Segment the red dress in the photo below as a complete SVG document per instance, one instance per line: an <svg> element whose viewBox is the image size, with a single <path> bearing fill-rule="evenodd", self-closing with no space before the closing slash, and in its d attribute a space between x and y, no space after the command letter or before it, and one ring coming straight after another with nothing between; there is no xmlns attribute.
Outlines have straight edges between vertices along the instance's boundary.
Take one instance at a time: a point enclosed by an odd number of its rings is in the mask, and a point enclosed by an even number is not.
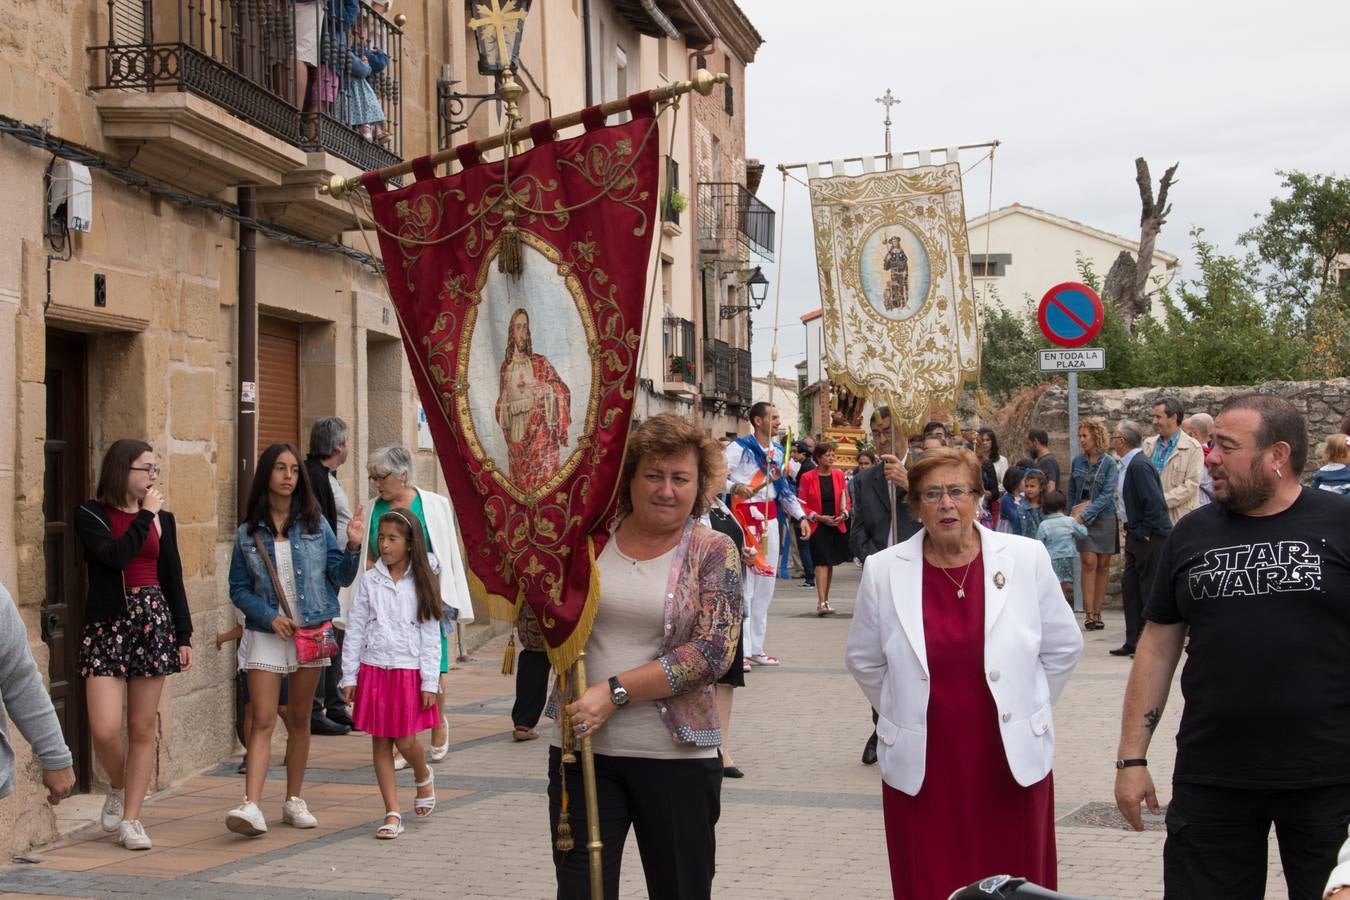
<svg viewBox="0 0 1350 900"><path fill-rule="evenodd" d="M964 581L966 597L958 599L956 582L960 583L966 568L944 570L923 562L923 622L931 686L927 717L928 730L925 775L919 793L912 797L883 783L883 808L894 897L906 900L945 900L955 889L996 873L1020 876L1051 889L1057 887L1052 774L1028 789L1018 784L1011 774L1000 733L997 710L984 674L984 580L982 556L975 558Z"/></svg>

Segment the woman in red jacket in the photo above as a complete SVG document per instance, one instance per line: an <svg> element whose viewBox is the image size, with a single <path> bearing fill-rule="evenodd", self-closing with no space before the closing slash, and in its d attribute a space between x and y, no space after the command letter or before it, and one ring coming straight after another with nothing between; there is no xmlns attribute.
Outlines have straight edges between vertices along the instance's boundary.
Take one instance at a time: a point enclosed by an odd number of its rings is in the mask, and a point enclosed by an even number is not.
<svg viewBox="0 0 1350 900"><path fill-rule="evenodd" d="M849 562L853 558L848 545L846 523L851 507L850 499L843 471L835 467L835 453L833 445L821 441L812 453L818 467L802 475L798 491L799 498L811 527L810 548L815 570L815 581L818 598L817 613L821 617L833 614L835 610L829 604L829 593L833 567Z"/></svg>

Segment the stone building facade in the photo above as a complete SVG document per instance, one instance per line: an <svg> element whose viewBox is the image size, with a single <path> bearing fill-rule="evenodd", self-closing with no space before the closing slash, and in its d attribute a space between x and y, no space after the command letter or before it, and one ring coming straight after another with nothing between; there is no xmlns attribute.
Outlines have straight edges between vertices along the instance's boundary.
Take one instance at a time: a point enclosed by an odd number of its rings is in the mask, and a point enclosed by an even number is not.
<svg viewBox="0 0 1350 900"><path fill-rule="evenodd" d="M192 671L169 679L160 711L153 791L214 764L234 750L233 651L214 652L213 635L233 625L226 576L245 457L237 446L241 396L257 394L258 446L286 438L303 446L314 418L339 414L351 426L351 457L339 474L350 497L366 498L365 462L373 448L396 441L414 449L416 483L433 490L444 489L433 450L419 442L417 397L375 257L378 250L359 206L320 194L326 181L500 131L504 122L491 102L460 128L437 94L492 91L492 80L479 75L464 4L423 4L386 19L361 0L362 23L391 54L389 72L376 88L389 138L367 141L339 110L346 78L318 78L320 119L299 116L287 35L258 10L303 9L291 0L60 0L44 6L16 3L0 19L0 183L9 207L0 219L0 347L0 413L13 438L0 443L0 579L14 596L29 631L31 648L59 706L83 791L97 792L103 782L89 748L75 654L82 623L84 569L68 517L91 494L103 453L118 437L144 438L156 448L168 508L176 514L197 652ZM533 4L522 47L523 112L529 121L607 98L585 90L601 60L598 24L585 11L608 9L634 29L631 81L612 86L615 97L684 77L689 47L713 41L686 13L698 3L659 3L679 29L667 46L641 30L643 4L594 2ZM20 771L16 796L0 806L0 833L12 852L53 838L55 826L21 736L14 734ZM72 186L93 204L89 230L66 230L48 214L53 187ZM256 302L259 372L252 385L240 384L241 315ZM670 281L692 317L694 254L688 238L685 250L661 245L677 268ZM53 163L72 147L89 167L87 188ZM191 24L211 12L228 41ZM482 614L469 643L498 628ZM692 131L687 113L676 143L690 151ZM648 344L660 355L660 315ZM257 225L256 250L247 250L243 235Z"/></svg>

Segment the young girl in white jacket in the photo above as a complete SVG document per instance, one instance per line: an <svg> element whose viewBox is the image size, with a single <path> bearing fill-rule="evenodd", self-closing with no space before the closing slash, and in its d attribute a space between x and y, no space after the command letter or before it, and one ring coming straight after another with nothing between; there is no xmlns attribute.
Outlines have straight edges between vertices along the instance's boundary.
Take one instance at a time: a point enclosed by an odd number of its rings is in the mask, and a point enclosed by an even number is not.
<svg viewBox="0 0 1350 900"><path fill-rule="evenodd" d="M435 702L440 670L440 619L442 614L435 559L427 552L420 523L408 509L394 508L379 518L377 537L378 562L361 576L347 618L341 687L353 709L354 726L372 736L374 767L387 814L375 837L392 840L404 832L398 802L393 753L395 746L413 768L417 793L413 808L420 819L430 815L436 804L434 777L415 734L436 725L440 714Z"/></svg>

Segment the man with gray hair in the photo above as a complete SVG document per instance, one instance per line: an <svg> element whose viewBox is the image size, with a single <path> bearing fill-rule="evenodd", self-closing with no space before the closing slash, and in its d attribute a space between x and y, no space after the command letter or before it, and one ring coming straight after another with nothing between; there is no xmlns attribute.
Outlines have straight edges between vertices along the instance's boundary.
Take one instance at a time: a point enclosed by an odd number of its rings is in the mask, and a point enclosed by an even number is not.
<svg viewBox="0 0 1350 900"><path fill-rule="evenodd" d="M311 484L324 516L336 536L344 533L352 515L349 501L335 471L348 459L348 427L340 417L323 417L313 422L305 465ZM351 731L352 721L346 703L338 686L341 674L341 648L344 630L335 628L340 653L325 671L314 696L311 720L311 734L340 735Z"/></svg>
<svg viewBox="0 0 1350 900"><path fill-rule="evenodd" d="M1154 405L1152 421L1156 434L1145 440L1142 449L1159 475L1171 522L1176 522L1199 505L1200 485L1205 468L1204 455L1198 443L1182 429L1181 424L1184 417L1184 405L1174 395L1158 398Z"/></svg>
<svg viewBox="0 0 1350 900"><path fill-rule="evenodd" d="M1145 756L1167 701L1175 670L1186 650L1181 688L1185 701L1178 732L1162 865L1167 898L1265 897L1269 833L1273 823L1289 898L1321 898L1350 884L1343 869L1327 883L1350 820L1350 680L1350 540L1345 499L1300 485L1309 445L1305 418L1287 399L1256 392L1231 398L1218 413L1208 465L1214 484L1213 502L1179 521L1161 552L1123 708L1115 791L1120 810L1135 829L1142 831L1141 802L1156 814L1160 809Z"/></svg>
<svg viewBox="0 0 1350 900"><path fill-rule="evenodd" d="M1121 647L1108 651L1115 656L1133 656L1143 623L1142 612L1145 593L1152 584L1158 553L1172 526L1158 473L1142 450L1142 433L1138 423L1123 419L1114 429L1112 439L1115 451L1120 457L1120 476L1117 488L1117 510L1126 531L1121 587L1126 629L1125 640Z"/></svg>

